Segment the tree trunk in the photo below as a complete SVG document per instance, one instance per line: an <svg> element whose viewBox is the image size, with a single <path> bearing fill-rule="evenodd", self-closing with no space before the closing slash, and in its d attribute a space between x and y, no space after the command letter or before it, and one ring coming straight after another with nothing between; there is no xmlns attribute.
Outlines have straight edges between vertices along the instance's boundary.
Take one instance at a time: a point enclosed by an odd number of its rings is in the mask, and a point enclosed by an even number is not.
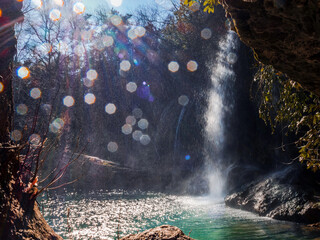
<svg viewBox="0 0 320 240"><path fill-rule="evenodd" d="M28 193L24 193L19 179L21 163L19 159L20 146L13 144L10 139L10 133L12 129L13 115L14 111L13 104L12 76L13 64L13 58L16 52L16 41L14 29L15 24L23 20L23 15L21 11L22 3L15 0L0 0L0 96L0 239L14 240L23 239L62 239L51 229L42 216L34 199Z"/></svg>

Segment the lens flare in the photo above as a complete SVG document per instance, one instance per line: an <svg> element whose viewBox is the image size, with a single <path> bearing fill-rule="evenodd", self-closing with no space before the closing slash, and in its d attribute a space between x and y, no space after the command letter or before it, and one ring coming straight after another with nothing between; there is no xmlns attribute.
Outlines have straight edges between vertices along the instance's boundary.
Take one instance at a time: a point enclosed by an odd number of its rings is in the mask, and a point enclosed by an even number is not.
<svg viewBox="0 0 320 240"><path fill-rule="evenodd" d="M36 134L32 134L29 138L29 142L30 144L36 146L34 145L39 145L41 140L41 139L40 135Z"/></svg>
<svg viewBox="0 0 320 240"><path fill-rule="evenodd" d="M122 3L122 0L110 0L111 5L114 7L120 7Z"/></svg>
<svg viewBox="0 0 320 240"><path fill-rule="evenodd" d="M190 155L186 155L185 158L185 160L190 160L191 158L191 156Z"/></svg>
<svg viewBox="0 0 320 240"><path fill-rule="evenodd" d="M136 123L136 118L133 116L127 116L126 121L126 123L132 125L130 126L134 126Z"/></svg>
<svg viewBox="0 0 320 240"><path fill-rule="evenodd" d="M25 79L29 78L30 76L30 72L28 68L26 67L19 67L17 70L17 74L20 78Z"/></svg>
<svg viewBox="0 0 320 240"><path fill-rule="evenodd" d="M72 107L74 105L75 101L73 97L71 96L66 96L65 98L64 96L63 103L66 107Z"/></svg>
<svg viewBox="0 0 320 240"><path fill-rule="evenodd" d="M109 142L107 146L108 151L113 153L117 151L118 149L118 144L115 142Z"/></svg>
<svg viewBox="0 0 320 240"><path fill-rule="evenodd" d="M41 8L43 4L42 0L32 0L32 4L38 9L40 9Z"/></svg>
<svg viewBox="0 0 320 240"><path fill-rule="evenodd" d="M142 135L140 138L140 143L144 145L148 145L149 144L151 140L149 136L150 135Z"/></svg>
<svg viewBox="0 0 320 240"><path fill-rule="evenodd" d="M0 82L0 92L1 94L4 90L4 86L2 82Z"/></svg>
<svg viewBox="0 0 320 240"><path fill-rule="evenodd" d="M130 39L133 40L137 38L137 36L134 29L132 27L128 32L127 34Z"/></svg>
<svg viewBox="0 0 320 240"><path fill-rule="evenodd" d="M40 89L38 88L34 88L30 90L30 96L34 99L39 99L41 97L41 93L42 94Z"/></svg>
<svg viewBox="0 0 320 240"><path fill-rule="evenodd" d="M187 64L187 69L191 72L193 72L197 70L198 66L197 62L192 60L190 60Z"/></svg>
<svg viewBox="0 0 320 240"><path fill-rule="evenodd" d="M178 103L183 106L186 106L189 102L189 98L185 95L181 95L178 99Z"/></svg>
<svg viewBox="0 0 320 240"><path fill-rule="evenodd" d="M140 141L141 136L143 135L142 131L138 130L137 130L133 132L132 135L133 139L136 141Z"/></svg>
<svg viewBox="0 0 320 240"><path fill-rule="evenodd" d="M201 32L201 37L206 40L210 38L211 38L212 34L211 30L208 28L204 28Z"/></svg>
<svg viewBox="0 0 320 240"><path fill-rule="evenodd" d="M107 35L102 38L102 39L104 46L109 47L113 45L114 43L114 39L110 36Z"/></svg>
<svg viewBox="0 0 320 240"><path fill-rule="evenodd" d="M95 71L97 70L89 69L91 70L87 71L86 76L90 81L93 81L97 79L98 75L99 74Z"/></svg>
<svg viewBox="0 0 320 240"><path fill-rule="evenodd" d="M49 130L54 133L58 133L63 128L65 124L63 119L59 118L55 119L51 124L50 123Z"/></svg>
<svg viewBox="0 0 320 240"><path fill-rule="evenodd" d="M91 93L89 93L85 95L84 100L86 103L90 105L95 103L96 99L95 95Z"/></svg>
<svg viewBox="0 0 320 240"><path fill-rule="evenodd" d="M11 132L10 135L11 140L16 141L20 141L22 137L22 132L19 130L15 130Z"/></svg>
<svg viewBox="0 0 320 240"><path fill-rule="evenodd" d="M124 124L121 129L123 134L128 135L132 133L132 126L129 124Z"/></svg>
<svg viewBox="0 0 320 240"><path fill-rule="evenodd" d="M113 25L117 26L121 25L122 21L121 17L117 15L113 15L110 19Z"/></svg>
<svg viewBox="0 0 320 240"><path fill-rule="evenodd" d="M44 43L40 45L37 47L37 50L40 54L45 55L51 52L52 50L52 45L49 43Z"/></svg>
<svg viewBox="0 0 320 240"><path fill-rule="evenodd" d="M171 61L168 65L169 72L170 71L174 73L178 71L179 69L179 64L175 61Z"/></svg>
<svg viewBox="0 0 320 240"><path fill-rule="evenodd" d="M143 37L145 35L146 31L146 29L145 28L141 26L137 26L134 31L137 36L139 37Z"/></svg>
<svg viewBox="0 0 320 240"><path fill-rule="evenodd" d="M129 71L131 67L131 63L127 60L123 60L120 64L120 69L123 71Z"/></svg>
<svg viewBox="0 0 320 240"><path fill-rule="evenodd" d="M93 86L94 85L94 81L92 81L87 78L83 78L83 80L82 80L84 85L89 88Z"/></svg>
<svg viewBox="0 0 320 240"><path fill-rule="evenodd" d="M28 107L24 104L19 104L16 108L16 112L20 115L25 115L28 111Z"/></svg>
<svg viewBox="0 0 320 240"><path fill-rule="evenodd" d="M64 1L62 0L54 0L53 2L57 5L61 7L64 5Z"/></svg>
<svg viewBox="0 0 320 240"><path fill-rule="evenodd" d="M84 4L80 2L76 2L73 7L73 11L77 14L79 14L79 15L84 13L85 11L85 6Z"/></svg>
<svg viewBox="0 0 320 240"><path fill-rule="evenodd" d="M128 84L127 82L126 88L128 92L132 93L136 91L137 89L137 84L134 82L129 82Z"/></svg>
<svg viewBox="0 0 320 240"><path fill-rule="evenodd" d="M56 21L60 20L61 16L61 12L57 9L52 9L49 14L49 16L52 21Z"/></svg>
<svg viewBox="0 0 320 240"><path fill-rule="evenodd" d="M140 119L138 123L138 127L143 130L148 128L149 123L148 122L146 119Z"/></svg>
<svg viewBox="0 0 320 240"><path fill-rule="evenodd" d="M105 112L111 115L115 113L116 111L116 106L112 103L108 103L105 107Z"/></svg>

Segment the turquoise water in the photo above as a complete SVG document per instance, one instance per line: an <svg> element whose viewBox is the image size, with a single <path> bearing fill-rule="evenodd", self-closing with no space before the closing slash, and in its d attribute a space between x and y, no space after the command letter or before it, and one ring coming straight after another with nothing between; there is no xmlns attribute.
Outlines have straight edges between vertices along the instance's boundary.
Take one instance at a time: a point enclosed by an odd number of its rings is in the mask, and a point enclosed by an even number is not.
<svg viewBox="0 0 320 240"><path fill-rule="evenodd" d="M80 194L71 193L54 197L44 197L39 204L44 206L42 210L45 218L56 232L66 239L117 239L118 236L122 237L128 234L165 224L175 225L183 230L186 235L190 234L191 237L199 240L222 239L230 239L235 240L248 239L315 239L320 236L320 232L312 231L303 225L260 217L250 213L226 207L221 201L215 201L207 197L200 197L178 196L153 193L140 193L142 192L129 193L120 191L106 192L101 191L84 195ZM67 216L69 208L69 217Z"/></svg>

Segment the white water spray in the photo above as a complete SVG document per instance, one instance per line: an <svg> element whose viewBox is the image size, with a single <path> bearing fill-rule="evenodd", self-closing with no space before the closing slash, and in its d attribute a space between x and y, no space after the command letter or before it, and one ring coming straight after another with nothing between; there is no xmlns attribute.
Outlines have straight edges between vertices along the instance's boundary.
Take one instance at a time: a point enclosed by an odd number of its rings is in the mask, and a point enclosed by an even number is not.
<svg viewBox="0 0 320 240"><path fill-rule="evenodd" d="M223 166L223 155L225 140L225 135L224 120L226 112L232 110L232 106L225 106L227 89L231 87L235 80L235 75L233 71L233 65L237 60L236 49L237 51L237 41L236 34L230 30L219 43L219 51L212 69L211 78L211 83L212 83L210 91L208 95L208 107L205 114L206 126L206 135L205 152L207 167L207 173L210 191L210 198L219 200L224 197L225 182L227 173Z"/></svg>

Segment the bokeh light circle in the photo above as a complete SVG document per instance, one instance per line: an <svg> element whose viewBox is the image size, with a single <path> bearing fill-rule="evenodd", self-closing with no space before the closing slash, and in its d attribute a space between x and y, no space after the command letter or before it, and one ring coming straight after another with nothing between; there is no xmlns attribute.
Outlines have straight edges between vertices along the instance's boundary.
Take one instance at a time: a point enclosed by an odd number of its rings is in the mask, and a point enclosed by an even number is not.
<svg viewBox="0 0 320 240"><path fill-rule="evenodd" d="M16 141L20 141L22 137L22 132L19 130L13 130L10 134L10 136L11 140Z"/></svg>
<svg viewBox="0 0 320 240"><path fill-rule="evenodd" d="M73 10L76 14L80 14L79 15L84 13L85 11L85 6L84 4L80 2L76 2L73 6Z"/></svg>
<svg viewBox="0 0 320 240"><path fill-rule="evenodd" d="M175 61L171 61L168 65L169 72L170 71L174 73L178 71L179 69L179 64Z"/></svg>
<svg viewBox="0 0 320 240"><path fill-rule="evenodd" d="M210 29L208 28L204 28L201 32L201 37L206 40L210 39L212 35L212 33Z"/></svg>
<svg viewBox="0 0 320 240"><path fill-rule="evenodd" d="M116 112L116 108L115 104L111 103L108 103L105 107L105 112L111 115L115 113Z"/></svg>
<svg viewBox="0 0 320 240"><path fill-rule="evenodd" d="M131 67L131 63L127 60L123 60L120 64L120 69L123 71L129 71Z"/></svg>
<svg viewBox="0 0 320 240"><path fill-rule="evenodd" d="M25 115L28 111L28 107L24 104L19 104L16 108L16 112L20 115Z"/></svg>
<svg viewBox="0 0 320 240"><path fill-rule="evenodd" d="M30 97L32 97L34 99L39 99L40 98L42 93L40 89L38 88L32 88L30 91Z"/></svg>
<svg viewBox="0 0 320 240"><path fill-rule="evenodd" d="M95 95L91 93L87 93L84 98L84 100L87 104L91 105L95 103L96 99Z"/></svg>
<svg viewBox="0 0 320 240"><path fill-rule="evenodd" d="M117 151L118 149L118 144L115 142L109 142L107 146L108 151L113 153Z"/></svg>
<svg viewBox="0 0 320 240"><path fill-rule="evenodd" d="M187 69L191 72L193 72L197 70L198 69L198 65L196 61L190 60L187 64Z"/></svg>
<svg viewBox="0 0 320 240"><path fill-rule="evenodd" d="M126 123L132 125L130 126L134 126L136 123L136 118L133 116L127 116L126 121Z"/></svg>
<svg viewBox="0 0 320 240"><path fill-rule="evenodd" d="M40 144L41 138L39 134L32 134L29 138L29 143L32 145L36 146Z"/></svg>
<svg viewBox="0 0 320 240"><path fill-rule="evenodd" d="M50 123L49 130L54 133L58 133L63 128L65 123L64 124L64 120L60 118L56 118L51 124Z"/></svg>
<svg viewBox="0 0 320 240"><path fill-rule="evenodd" d="M49 16L52 21L56 21L60 20L61 16L61 14L60 10L56 9L52 9L49 14Z"/></svg>
<svg viewBox="0 0 320 240"><path fill-rule="evenodd" d="M124 124L121 129L123 134L128 135L132 133L132 126L129 124Z"/></svg>
<svg viewBox="0 0 320 240"><path fill-rule="evenodd" d="M140 141L141 136L143 135L142 131L138 130L137 130L133 132L132 135L133 139L136 141Z"/></svg>
<svg viewBox="0 0 320 240"><path fill-rule="evenodd" d="M178 103L183 106L186 106L189 102L189 98L185 95L181 95L178 99Z"/></svg>
<svg viewBox="0 0 320 240"><path fill-rule="evenodd" d="M138 122L138 127L143 130L148 128L149 123L148 122L146 119L140 119Z"/></svg>
<svg viewBox="0 0 320 240"><path fill-rule="evenodd" d="M137 89L137 84L134 82L129 82L128 84L127 82L126 88L128 92L132 93L136 91Z"/></svg>
<svg viewBox="0 0 320 240"><path fill-rule="evenodd" d="M86 75L89 80L93 81L97 79L98 75L97 71L93 69L91 69L87 71Z"/></svg>
<svg viewBox="0 0 320 240"><path fill-rule="evenodd" d="M64 96L63 103L66 107L72 107L74 105L75 101L73 97L71 96L66 96L65 98Z"/></svg>
<svg viewBox="0 0 320 240"><path fill-rule="evenodd" d="M17 74L20 78L25 79L26 79L30 76L30 72L28 68L26 67L22 67L24 66L20 67L17 69Z"/></svg>
<svg viewBox="0 0 320 240"><path fill-rule="evenodd" d="M144 145L148 145L150 143L151 139L149 136L150 135L142 135L140 138L140 143Z"/></svg>

